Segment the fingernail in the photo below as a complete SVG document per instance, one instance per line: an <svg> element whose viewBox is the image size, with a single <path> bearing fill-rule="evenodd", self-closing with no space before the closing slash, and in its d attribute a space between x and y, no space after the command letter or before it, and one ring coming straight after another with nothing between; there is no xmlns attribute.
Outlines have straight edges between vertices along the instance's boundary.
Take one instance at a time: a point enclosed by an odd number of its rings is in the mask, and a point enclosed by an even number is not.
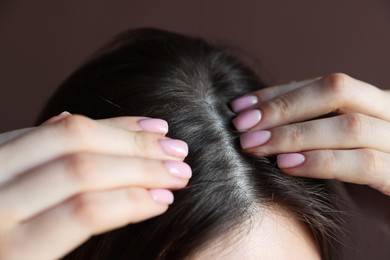
<svg viewBox="0 0 390 260"><path fill-rule="evenodd" d="M56 122L62 119L67 117L68 116L72 114L66 111L63 112L57 115L50 118L42 123L41 125L45 125Z"/></svg>
<svg viewBox="0 0 390 260"><path fill-rule="evenodd" d="M192 171L189 165L183 162L173 161L166 161L168 162L164 162L164 166L165 166L169 173L175 176L183 178L191 178L192 174Z"/></svg>
<svg viewBox="0 0 390 260"><path fill-rule="evenodd" d="M161 139L159 142L164 152L169 155L183 157L187 156L188 152L188 145L184 142L180 140L170 139Z"/></svg>
<svg viewBox="0 0 390 260"><path fill-rule="evenodd" d="M240 140L241 146L244 150L245 149L251 148L265 144L270 138L271 136L271 132L269 131L255 131L251 132L245 133L240 136Z"/></svg>
<svg viewBox="0 0 390 260"><path fill-rule="evenodd" d="M244 96L236 99L231 102L231 106L234 112L236 112L236 113L246 109L258 103L258 99L256 96L252 96L252 95L250 96Z"/></svg>
<svg viewBox="0 0 390 260"><path fill-rule="evenodd" d="M289 154L282 154L277 156L277 163L280 169L281 168L290 168L295 167L304 163L305 159L304 155L297 153L293 153Z"/></svg>
<svg viewBox="0 0 390 260"><path fill-rule="evenodd" d="M245 130L250 128L254 126L260 122L261 118L261 114L260 110L249 110L251 111L247 111L240 114L235 118L233 119L233 123L237 130Z"/></svg>
<svg viewBox="0 0 390 260"><path fill-rule="evenodd" d="M172 192L168 190L162 189L153 189L149 190L149 192L151 195L154 201L164 204L172 204L174 200L174 197Z"/></svg>
<svg viewBox="0 0 390 260"><path fill-rule="evenodd" d="M63 112L58 115L61 116L66 115L70 115L72 114L67 111L63 111Z"/></svg>
<svg viewBox="0 0 390 260"><path fill-rule="evenodd" d="M138 122L139 125L143 130L154 133L159 133L166 134L168 131L168 124L165 120L159 119L143 119L139 121Z"/></svg>

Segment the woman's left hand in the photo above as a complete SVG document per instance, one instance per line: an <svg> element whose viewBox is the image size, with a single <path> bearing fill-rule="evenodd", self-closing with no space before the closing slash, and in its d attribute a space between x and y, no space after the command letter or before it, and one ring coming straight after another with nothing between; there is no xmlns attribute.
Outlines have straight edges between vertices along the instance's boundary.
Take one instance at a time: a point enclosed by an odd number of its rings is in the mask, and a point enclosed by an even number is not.
<svg viewBox="0 0 390 260"><path fill-rule="evenodd" d="M336 179L347 182L368 185L390 196L390 97L389 92L382 90L367 83L354 79L342 73L336 73L328 76L263 89L232 101L232 108L239 115L232 121L238 130L245 132L240 139L241 145L246 152L258 155L277 155L277 162L280 169L290 175L326 179Z"/></svg>

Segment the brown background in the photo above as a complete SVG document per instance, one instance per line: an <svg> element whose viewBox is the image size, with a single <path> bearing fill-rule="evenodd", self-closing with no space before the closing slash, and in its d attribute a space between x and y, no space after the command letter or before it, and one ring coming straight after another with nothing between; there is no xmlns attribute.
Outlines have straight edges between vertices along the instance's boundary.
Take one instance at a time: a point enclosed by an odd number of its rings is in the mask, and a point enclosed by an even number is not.
<svg viewBox="0 0 390 260"><path fill-rule="evenodd" d="M123 30L143 26L151 26L203 36L210 39L225 41L246 50L259 58L266 70L267 77L275 83L279 83L341 71L383 88L390 87L389 69L390 65L390 0L338 0L316 1L310 0L286 1L251 1L247 0L235 1L222 0L214 1L185 1L181 0L163 1L140 0L136 1L104 1L100 0L90 1L71 0L65 1L40 0L30 1L0 1L0 132L31 125L45 101L59 84L89 55L110 38Z"/></svg>

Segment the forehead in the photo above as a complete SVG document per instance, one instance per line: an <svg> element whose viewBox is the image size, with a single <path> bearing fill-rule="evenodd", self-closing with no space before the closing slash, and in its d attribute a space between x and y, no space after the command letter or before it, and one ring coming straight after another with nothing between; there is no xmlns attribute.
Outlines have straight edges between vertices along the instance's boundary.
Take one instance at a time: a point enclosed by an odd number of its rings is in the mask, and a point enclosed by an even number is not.
<svg viewBox="0 0 390 260"><path fill-rule="evenodd" d="M278 259L308 259L312 260L321 259L319 251L310 234L298 220L291 214L284 211L268 210L254 217L249 227L243 227L242 232L232 232L219 238L215 241L202 249L190 258L199 260L204 259L221 259L225 260L236 259L265 259L269 260Z"/></svg>

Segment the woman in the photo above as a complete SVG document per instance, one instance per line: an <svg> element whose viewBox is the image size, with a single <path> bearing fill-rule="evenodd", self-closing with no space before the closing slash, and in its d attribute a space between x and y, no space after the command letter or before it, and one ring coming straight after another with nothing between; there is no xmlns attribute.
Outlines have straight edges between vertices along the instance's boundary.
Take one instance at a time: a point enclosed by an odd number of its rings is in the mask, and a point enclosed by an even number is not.
<svg viewBox="0 0 390 260"><path fill-rule="evenodd" d="M278 259L285 258L332 259L345 257L350 245L343 234L349 231L342 221L346 215L342 204L333 193L341 185L280 174L275 165L274 155L279 154L276 161L281 169L292 175L318 174L320 178L337 178L351 182L369 184L385 192L387 186L380 186L380 172L377 178L349 174L352 170L333 167L334 162L328 154L339 153L345 156L340 164L353 161L356 148L369 147L371 139L366 142L340 135L338 141L316 140L317 133L328 127L334 133L326 135L331 139L345 129L336 124L345 121L356 136L367 128L354 129L358 116L349 112L366 112L370 116L382 115L384 108L379 105L371 112L363 102L356 106L345 98L352 90L340 86L339 80L350 80L355 86L357 81L338 75L254 91L265 86L252 71L230 53L229 49L212 45L198 39L152 29L141 29L127 32L119 37L96 58L72 75L60 88L47 105L39 121L66 110L96 119L123 116L132 116L95 121L82 116L65 114L52 118L39 128L8 134L0 150L0 157L4 167L1 205L3 254L11 259L21 259L32 254L39 259L61 257L90 237L119 227L123 228L96 236L68 255L64 259L162 259L257 258ZM366 96L365 90L380 103L384 104L387 96L373 87L363 84L363 93L357 93L355 98ZM337 116L289 125L323 115L335 111ZM10 152L21 155L17 165L8 160ZM313 105L313 96L323 89L329 90ZM255 94L232 101L232 108L238 115L229 109L229 101L250 92ZM373 142L372 148L380 150L387 144ZM191 175L188 165L192 168L193 175L187 187L183 189ZM174 199L170 190L174 190L175 202L167 209ZM240 132L233 130L231 119ZM30 197L29 206L21 205ZM240 151L239 138L245 151ZM380 124L377 129L386 129Z"/></svg>

